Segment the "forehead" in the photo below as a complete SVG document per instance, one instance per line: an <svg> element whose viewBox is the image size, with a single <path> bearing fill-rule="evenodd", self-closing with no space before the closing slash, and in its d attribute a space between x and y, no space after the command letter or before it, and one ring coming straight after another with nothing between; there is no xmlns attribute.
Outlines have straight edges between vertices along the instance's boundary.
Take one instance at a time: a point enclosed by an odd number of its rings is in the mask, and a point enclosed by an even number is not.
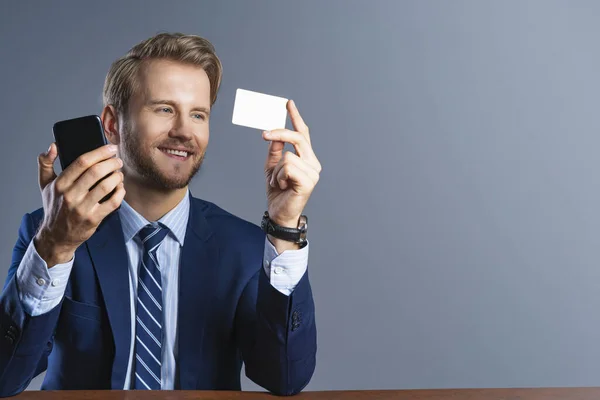
<svg viewBox="0 0 600 400"><path fill-rule="evenodd" d="M168 100L178 102L183 104L188 103L194 103L195 106L199 106L210 108L210 84L209 79L205 71L199 66L166 60L153 60L144 63L140 69L138 78L139 86L139 92L145 100Z"/></svg>

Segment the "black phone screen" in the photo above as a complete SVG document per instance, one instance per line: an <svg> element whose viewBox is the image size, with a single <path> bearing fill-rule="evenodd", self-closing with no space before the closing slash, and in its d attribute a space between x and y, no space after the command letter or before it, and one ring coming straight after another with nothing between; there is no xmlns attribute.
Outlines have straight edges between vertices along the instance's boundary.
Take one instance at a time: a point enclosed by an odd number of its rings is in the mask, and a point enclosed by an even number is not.
<svg viewBox="0 0 600 400"><path fill-rule="evenodd" d="M80 156L86 153L108 144L105 136L100 117L96 115L92 115L56 122L53 127L53 131L58 151L59 160L63 171ZM100 203L104 202L115 193L116 189L100 200ZM92 190L101 180L105 179L113 173L111 173L102 178L89 189Z"/></svg>
<svg viewBox="0 0 600 400"><path fill-rule="evenodd" d="M108 144L103 130L102 123L99 117L95 115L82 117L68 120L60 121L54 124L53 131L58 151L61 167L64 170L81 155L104 145Z"/></svg>

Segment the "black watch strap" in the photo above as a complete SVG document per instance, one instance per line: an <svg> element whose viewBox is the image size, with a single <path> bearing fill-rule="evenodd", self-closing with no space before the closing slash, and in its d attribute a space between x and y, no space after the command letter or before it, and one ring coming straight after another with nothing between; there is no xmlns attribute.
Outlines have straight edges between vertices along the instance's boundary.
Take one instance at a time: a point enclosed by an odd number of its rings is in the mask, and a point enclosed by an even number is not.
<svg viewBox="0 0 600 400"><path fill-rule="evenodd" d="M300 217L299 228L294 228L284 227L275 223L269 218L268 211L265 211L261 224L261 227L264 232L279 239L292 242L303 245L307 242L306 238L307 228L307 218L304 214Z"/></svg>

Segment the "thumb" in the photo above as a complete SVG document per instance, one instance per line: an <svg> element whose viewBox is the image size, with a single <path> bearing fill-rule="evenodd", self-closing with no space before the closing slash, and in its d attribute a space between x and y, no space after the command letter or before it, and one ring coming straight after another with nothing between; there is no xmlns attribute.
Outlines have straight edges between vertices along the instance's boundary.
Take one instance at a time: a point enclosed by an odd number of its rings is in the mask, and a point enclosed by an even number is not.
<svg viewBox="0 0 600 400"><path fill-rule="evenodd" d="M52 143L49 148L47 152L41 153L38 157L38 174L40 189L42 190L50 183L55 179L57 175L55 174L53 165L58 155L57 149L55 143Z"/></svg>
<svg viewBox="0 0 600 400"><path fill-rule="evenodd" d="M278 141L271 141L269 145L267 158L265 166L265 171L275 167L282 157L283 151L286 142Z"/></svg>

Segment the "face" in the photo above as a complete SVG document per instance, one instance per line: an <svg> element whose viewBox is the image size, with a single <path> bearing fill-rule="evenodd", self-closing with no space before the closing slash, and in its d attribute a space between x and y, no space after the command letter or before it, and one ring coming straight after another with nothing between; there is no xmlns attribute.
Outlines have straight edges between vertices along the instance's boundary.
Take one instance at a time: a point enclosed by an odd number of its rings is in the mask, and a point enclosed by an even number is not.
<svg viewBox="0 0 600 400"><path fill-rule="evenodd" d="M120 155L124 162L123 172L127 178L136 180L155 189L167 191L186 187L200 168L204 157L209 137L210 95L210 84L206 72L200 67L163 60L154 60L141 67L138 90L131 97L127 116L121 127L121 138Z"/></svg>

